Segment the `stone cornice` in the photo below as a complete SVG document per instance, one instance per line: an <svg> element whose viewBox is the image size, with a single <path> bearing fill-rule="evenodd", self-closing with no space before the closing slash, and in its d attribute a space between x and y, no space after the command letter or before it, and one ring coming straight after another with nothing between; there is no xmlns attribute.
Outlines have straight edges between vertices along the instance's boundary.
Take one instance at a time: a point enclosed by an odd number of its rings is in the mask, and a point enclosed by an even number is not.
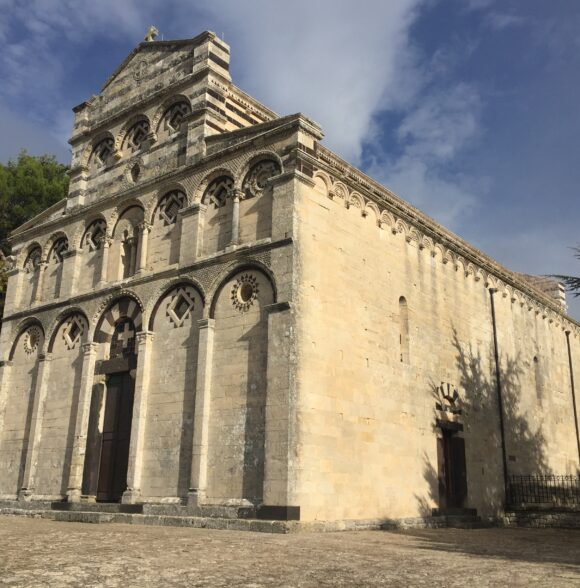
<svg viewBox="0 0 580 588"><path fill-rule="evenodd" d="M524 281L512 272L420 211L403 200L393 192L343 160L327 148L317 145L316 156L302 152L301 158L306 159L315 167L335 176L341 181L352 186L355 190L413 227L436 242L447 247L458 256L463 258L477 267L533 299L576 326L580 326L579 322L566 315L563 309L549 297ZM421 233L415 238L421 240Z"/></svg>

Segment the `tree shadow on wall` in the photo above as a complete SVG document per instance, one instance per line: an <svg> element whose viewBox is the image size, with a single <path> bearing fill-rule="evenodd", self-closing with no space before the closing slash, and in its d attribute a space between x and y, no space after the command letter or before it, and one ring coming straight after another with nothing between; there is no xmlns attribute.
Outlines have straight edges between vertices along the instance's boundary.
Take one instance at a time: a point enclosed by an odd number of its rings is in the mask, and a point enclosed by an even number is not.
<svg viewBox="0 0 580 588"><path fill-rule="evenodd" d="M458 407L461 412L459 419L464 428L468 494L465 506L472 507L474 499L478 504L484 504L493 512L500 512L504 504L504 481L501 437L494 352L492 345L487 349L477 348L471 343L462 343L454 327L451 343L456 351L455 360L460 382L452 382L459 392ZM539 418L533 422L523 409L521 399L523 394L535 401L535 394L529 394L525 388L526 365L519 353L513 357L504 353L500 357L499 375L501 383L507 466L509 475L550 474L546 452L546 442L541 426L541 406L536 407ZM415 494L421 516L431 516L433 505L441 505L439 464L433 464L429 454L423 453L423 476L428 488L427 495ZM433 443L440 430L436 423L442 413L434 407L442 402L438 384L431 382L431 393L433 404Z"/></svg>

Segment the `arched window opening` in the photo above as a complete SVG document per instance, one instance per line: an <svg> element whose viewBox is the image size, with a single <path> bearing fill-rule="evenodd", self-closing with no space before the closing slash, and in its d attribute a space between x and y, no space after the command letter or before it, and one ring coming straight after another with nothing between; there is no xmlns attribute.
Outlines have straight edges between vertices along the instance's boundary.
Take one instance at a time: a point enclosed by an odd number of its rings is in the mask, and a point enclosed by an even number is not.
<svg viewBox="0 0 580 588"><path fill-rule="evenodd" d="M400 362L403 363L408 364L410 359L409 354L409 324L408 307L407 302L404 296L399 297L399 328L400 350Z"/></svg>
<svg viewBox="0 0 580 588"><path fill-rule="evenodd" d="M542 378L541 367L539 361L538 356L534 356L533 360L534 378L534 382L537 401L542 404L543 397L542 382Z"/></svg>

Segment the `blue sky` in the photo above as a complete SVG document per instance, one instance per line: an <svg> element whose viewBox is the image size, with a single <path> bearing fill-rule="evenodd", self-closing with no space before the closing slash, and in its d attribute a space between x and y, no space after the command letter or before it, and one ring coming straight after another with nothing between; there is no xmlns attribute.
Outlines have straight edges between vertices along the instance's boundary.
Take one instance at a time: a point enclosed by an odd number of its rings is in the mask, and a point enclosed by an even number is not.
<svg viewBox="0 0 580 588"><path fill-rule="evenodd" d="M322 124L328 146L512 270L530 273L580 273L580 263L568 248L580 242L578 233L580 170L580 2L573 0L300 0L289 2L267 0L0 0L0 130L0 160L5 161L24 147L33 153L54 152L63 162L69 159L66 141L72 123L71 108L96 93L113 70L142 39L149 25L154 23L166 39L191 37L208 28L223 36L232 48L232 73L235 83L280 114L302 111ZM571 314L580 319L580 304L569 299Z"/></svg>

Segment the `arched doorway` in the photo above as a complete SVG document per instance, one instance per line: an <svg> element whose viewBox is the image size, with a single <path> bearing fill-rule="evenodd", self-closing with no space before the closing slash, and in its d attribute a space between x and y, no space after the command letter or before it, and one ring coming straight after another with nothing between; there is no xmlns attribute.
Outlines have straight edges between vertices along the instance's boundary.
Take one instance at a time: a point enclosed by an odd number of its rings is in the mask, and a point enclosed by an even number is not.
<svg viewBox="0 0 580 588"><path fill-rule="evenodd" d="M112 304L100 319L95 332L95 342L100 344L99 357L95 366L95 380L91 401L83 479L83 494L101 502L119 502L127 488L127 476L129 465L129 457L137 360L136 338L142 327L141 305L132 297L123 297Z"/></svg>
<svg viewBox="0 0 580 588"><path fill-rule="evenodd" d="M130 318L124 317L117 321L110 346L109 365L115 370L106 375L104 411L97 492L97 501L118 502L127 487L127 477L134 394L134 380L130 368L134 362L136 333L134 323ZM118 371L113 367L115 360L118 360Z"/></svg>

